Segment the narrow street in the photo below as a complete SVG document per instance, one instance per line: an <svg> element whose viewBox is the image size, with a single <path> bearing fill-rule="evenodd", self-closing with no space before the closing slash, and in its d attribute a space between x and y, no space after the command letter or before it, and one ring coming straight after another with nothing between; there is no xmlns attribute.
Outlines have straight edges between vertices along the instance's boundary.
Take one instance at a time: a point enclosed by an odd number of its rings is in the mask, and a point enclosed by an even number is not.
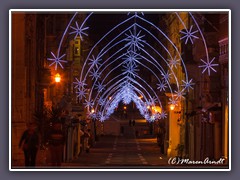
<svg viewBox="0 0 240 180"><path fill-rule="evenodd" d="M153 168L153 166L157 167L167 165L166 157L160 154L160 149L156 142L156 138L149 137L141 138L136 138L134 132L134 127L128 127L125 134L121 136L102 136L98 142L91 148L90 153L86 153L82 154L76 159L70 162L62 164L62 167L67 168L112 168L110 167L117 168L132 168L141 166L141 168L145 168L149 167Z"/></svg>
<svg viewBox="0 0 240 180"><path fill-rule="evenodd" d="M154 169L158 171L162 169L197 168L220 168L229 170L231 161L231 121L230 66L230 46L231 9L185 11L179 10L144 9L140 11L136 9L108 10L103 9L95 10L46 10L46 13L21 11L9 9L9 41L11 45L8 53L12 55L9 60L11 68L9 108L9 170L34 169L78 169L123 169Z"/></svg>

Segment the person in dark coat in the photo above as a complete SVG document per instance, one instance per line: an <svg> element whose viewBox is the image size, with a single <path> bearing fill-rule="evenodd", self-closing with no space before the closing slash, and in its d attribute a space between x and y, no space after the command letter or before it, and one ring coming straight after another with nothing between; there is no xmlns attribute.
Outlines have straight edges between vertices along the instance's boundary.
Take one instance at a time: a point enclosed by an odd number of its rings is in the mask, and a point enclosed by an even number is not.
<svg viewBox="0 0 240 180"><path fill-rule="evenodd" d="M24 131L21 137L19 144L19 148L21 148L23 150L25 159L25 166L32 166L32 167L36 165L36 159L39 143L39 137L37 132L33 123L32 123L28 125L28 129Z"/></svg>

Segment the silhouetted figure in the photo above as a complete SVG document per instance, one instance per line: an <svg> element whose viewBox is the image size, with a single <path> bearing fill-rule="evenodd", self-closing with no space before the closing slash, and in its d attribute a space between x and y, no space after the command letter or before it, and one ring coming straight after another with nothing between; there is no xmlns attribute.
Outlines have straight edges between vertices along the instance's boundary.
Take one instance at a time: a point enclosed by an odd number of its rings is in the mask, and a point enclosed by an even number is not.
<svg viewBox="0 0 240 180"><path fill-rule="evenodd" d="M39 139L38 134L35 129L35 125L32 123L28 125L28 129L24 131L21 137L19 144L19 148L22 148L24 152L25 162L25 166L35 166L36 162L36 157L38 149L39 143Z"/></svg>
<svg viewBox="0 0 240 180"><path fill-rule="evenodd" d="M135 120L133 120L132 123L133 126L135 126Z"/></svg>

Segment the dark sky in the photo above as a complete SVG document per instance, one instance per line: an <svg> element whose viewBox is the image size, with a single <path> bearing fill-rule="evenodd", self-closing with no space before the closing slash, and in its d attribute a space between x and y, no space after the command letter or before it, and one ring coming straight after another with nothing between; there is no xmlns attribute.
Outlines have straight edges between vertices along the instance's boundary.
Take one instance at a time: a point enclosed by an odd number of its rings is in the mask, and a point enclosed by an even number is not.
<svg viewBox="0 0 240 180"><path fill-rule="evenodd" d="M88 24L90 28L89 31L89 35L90 39L95 40L95 41L99 39L110 30L115 26L128 18L133 14L127 15L129 14L124 12L120 13L115 12L113 13L96 13L92 15L88 21ZM158 18L159 17L153 14L144 14L144 18L150 20L155 24L156 24ZM125 28L126 27L127 28L130 24L126 24ZM120 33L121 31L119 28L118 32Z"/></svg>

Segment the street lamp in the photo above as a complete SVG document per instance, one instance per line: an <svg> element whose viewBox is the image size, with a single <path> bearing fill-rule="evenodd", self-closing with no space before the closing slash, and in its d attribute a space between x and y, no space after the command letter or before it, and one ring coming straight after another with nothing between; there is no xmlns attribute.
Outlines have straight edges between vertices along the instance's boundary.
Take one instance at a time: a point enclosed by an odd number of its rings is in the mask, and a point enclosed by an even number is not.
<svg viewBox="0 0 240 180"><path fill-rule="evenodd" d="M175 105L173 104L170 105L170 110L174 110L175 109Z"/></svg>
<svg viewBox="0 0 240 180"><path fill-rule="evenodd" d="M61 77L59 73L58 72L55 76L55 78L54 78L56 83L59 83L61 81Z"/></svg>
<svg viewBox="0 0 240 180"><path fill-rule="evenodd" d="M60 101L60 97L59 97L61 92L60 89L61 88L60 85L61 80L61 76L58 72L57 74L55 74L53 78L54 78L55 85L55 89L54 92L55 90L54 95L52 101L52 105L55 106L55 105L59 105Z"/></svg>

